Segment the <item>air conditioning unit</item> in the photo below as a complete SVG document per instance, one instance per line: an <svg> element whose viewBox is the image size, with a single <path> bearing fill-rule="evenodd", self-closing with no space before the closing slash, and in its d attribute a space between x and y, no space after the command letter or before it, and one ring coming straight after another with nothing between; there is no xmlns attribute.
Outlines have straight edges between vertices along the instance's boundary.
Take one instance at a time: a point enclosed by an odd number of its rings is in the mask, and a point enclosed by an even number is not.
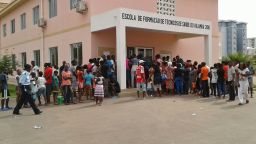
<svg viewBox="0 0 256 144"><path fill-rule="evenodd" d="M83 14L87 12L88 10L88 8L86 2L83 0L81 0L77 2L76 8L76 12Z"/></svg>
<svg viewBox="0 0 256 144"><path fill-rule="evenodd" d="M46 27L47 24L45 20L43 19L45 18L40 18L38 21L38 27L42 27L42 28Z"/></svg>

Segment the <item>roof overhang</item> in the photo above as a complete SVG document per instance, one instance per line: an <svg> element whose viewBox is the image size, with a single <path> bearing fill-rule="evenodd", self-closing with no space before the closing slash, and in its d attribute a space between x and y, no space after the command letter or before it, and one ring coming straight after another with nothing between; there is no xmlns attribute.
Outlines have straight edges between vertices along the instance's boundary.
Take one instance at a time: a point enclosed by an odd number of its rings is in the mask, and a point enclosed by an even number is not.
<svg viewBox="0 0 256 144"><path fill-rule="evenodd" d="M4 8L0 11L0 18L2 18L11 12L18 7L28 1L26 0L15 0L10 3Z"/></svg>
<svg viewBox="0 0 256 144"><path fill-rule="evenodd" d="M111 28L114 28L121 25L122 26L130 28L141 29L152 31L158 31L177 34L177 35L184 36L184 38L191 37L209 35L213 34L212 33L212 25L210 21L206 21L202 20L194 19L179 17L162 15L155 13L136 10L120 8L121 9L117 9L94 16L91 19L91 32L95 32L100 31Z"/></svg>

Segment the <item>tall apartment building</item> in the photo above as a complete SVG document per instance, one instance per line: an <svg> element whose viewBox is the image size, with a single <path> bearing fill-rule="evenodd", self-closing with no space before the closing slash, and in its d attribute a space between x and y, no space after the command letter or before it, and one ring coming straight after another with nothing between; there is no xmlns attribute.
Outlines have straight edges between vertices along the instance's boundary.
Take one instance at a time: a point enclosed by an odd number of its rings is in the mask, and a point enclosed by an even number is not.
<svg viewBox="0 0 256 144"><path fill-rule="evenodd" d="M234 20L225 21L221 20L220 22L219 20L219 30L221 34L221 42L222 56L226 56L230 54L238 53L242 53L246 51L247 45L247 24L242 22L232 21Z"/></svg>

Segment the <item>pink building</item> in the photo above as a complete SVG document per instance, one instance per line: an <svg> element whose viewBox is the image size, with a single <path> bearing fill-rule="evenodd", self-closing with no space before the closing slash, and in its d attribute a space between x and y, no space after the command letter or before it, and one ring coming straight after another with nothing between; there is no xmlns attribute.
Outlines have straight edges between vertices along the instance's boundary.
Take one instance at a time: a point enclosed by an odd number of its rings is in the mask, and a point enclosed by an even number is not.
<svg viewBox="0 0 256 144"><path fill-rule="evenodd" d="M89 58L101 56L103 54L116 54L118 71L118 79L123 90L126 86L126 81L125 60L126 56L132 53L136 54L140 53L147 57L151 57L156 54L167 55L172 57L179 55L185 59L190 59L200 61L205 61L209 64L218 61L220 55L219 44L218 17L218 0L85 0L14 0L0 12L1 33L0 50L1 55L8 54L12 55L22 65L33 60L42 67L43 63L50 62L54 65L60 65L63 60L69 61L76 59L81 63L87 63Z"/></svg>

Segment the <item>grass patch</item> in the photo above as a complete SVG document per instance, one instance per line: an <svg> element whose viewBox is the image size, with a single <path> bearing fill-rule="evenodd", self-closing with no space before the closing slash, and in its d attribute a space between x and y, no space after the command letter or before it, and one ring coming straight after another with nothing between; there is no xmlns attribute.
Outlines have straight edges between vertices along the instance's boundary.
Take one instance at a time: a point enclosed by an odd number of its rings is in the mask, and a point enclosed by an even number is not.
<svg viewBox="0 0 256 144"><path fill-rule="evenodd" d="M10 97L12 98L16 98L16 86L11 84L8 84L8 88L10 93Z"/></svg>

